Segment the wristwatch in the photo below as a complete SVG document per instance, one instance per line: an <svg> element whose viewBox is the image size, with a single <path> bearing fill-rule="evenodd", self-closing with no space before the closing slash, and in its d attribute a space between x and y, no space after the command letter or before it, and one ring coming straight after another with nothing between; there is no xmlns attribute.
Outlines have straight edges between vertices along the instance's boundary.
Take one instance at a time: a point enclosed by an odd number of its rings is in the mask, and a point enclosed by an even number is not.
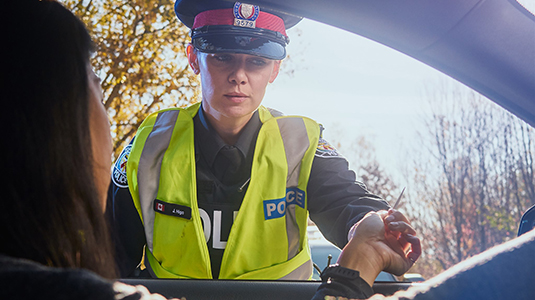
<svg viewBox="0 0 535 300"><path fill-rule="evenodd" d="M358 271L340 266L336 264L335 265L331 265L324 269L321 274L320 276L323 282L325 282L331 278L338 279L343 279L351 281L360 278L360 275Z"/></svg>
<svg viewBox="0 0 535 300"><path fill-rule="evenodd" d="M354 292L359 291L367 298L371 297L374 293L372 288L365 280L360 277L359 271L339 266L338 264L337 264L326 267L323 271L320 276L322 280L323 284L330 284L334 283L341 284L347 287L352 289Z"/></svg>

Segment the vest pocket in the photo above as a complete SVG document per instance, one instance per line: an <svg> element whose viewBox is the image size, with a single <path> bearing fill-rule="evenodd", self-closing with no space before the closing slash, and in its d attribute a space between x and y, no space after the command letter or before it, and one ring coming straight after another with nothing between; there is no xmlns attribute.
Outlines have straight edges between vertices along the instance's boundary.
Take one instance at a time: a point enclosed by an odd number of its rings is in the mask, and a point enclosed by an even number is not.
<svg viewBox="0 0 535 300"><path fill-rule="evenodd" d="M190 220L184 218L157 213L156 212L154 224L152 258L156 261L149 259L151 266L157 276L167 278L211 278L210 260L202 228L200 229L196 228L196 223L201 223L195 221L196 217L194 214ZM159 265L154 265L155 262Z"/></svg>
<svg viewBox="0 0 535 300"><path fill-rule="evenodd" d="M313 269L309 248L307 246L293 258L287 261L265 268L260 269L246 273L235 278L220 278L223 279L257 280L259 279L276 280L311 280Z"/></svg>

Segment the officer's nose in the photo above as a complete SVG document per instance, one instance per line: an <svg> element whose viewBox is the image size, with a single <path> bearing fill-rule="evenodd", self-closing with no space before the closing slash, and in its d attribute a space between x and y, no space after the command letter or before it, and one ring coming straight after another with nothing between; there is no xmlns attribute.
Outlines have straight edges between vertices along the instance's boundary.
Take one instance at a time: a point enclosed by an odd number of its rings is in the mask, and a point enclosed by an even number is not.
<svg viewBox="0 0 535 300"><path fill-rule="evenodd" d="M247 83L247 73L245 67L245 63L241 62L237 62L234 66L234 67L229 76L229 80L230 82L235 84L240 85Z"/></svg>

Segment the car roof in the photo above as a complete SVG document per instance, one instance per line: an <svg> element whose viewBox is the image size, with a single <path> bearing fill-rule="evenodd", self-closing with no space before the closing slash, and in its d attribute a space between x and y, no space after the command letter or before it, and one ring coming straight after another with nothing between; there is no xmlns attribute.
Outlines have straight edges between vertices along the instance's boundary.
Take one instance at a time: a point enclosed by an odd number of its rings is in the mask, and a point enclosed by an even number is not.
<svg viewBox="0 0 535 300"><path fill-rule="evenodd" d="M344 29L378 42L408 55L454 78L482 94L535 127L535 16L524 8L515 0L424 0L402 1L306 0L250 0L251 3L267 6ZM337 43L327 37L323 37L327 43Z"/></svg>

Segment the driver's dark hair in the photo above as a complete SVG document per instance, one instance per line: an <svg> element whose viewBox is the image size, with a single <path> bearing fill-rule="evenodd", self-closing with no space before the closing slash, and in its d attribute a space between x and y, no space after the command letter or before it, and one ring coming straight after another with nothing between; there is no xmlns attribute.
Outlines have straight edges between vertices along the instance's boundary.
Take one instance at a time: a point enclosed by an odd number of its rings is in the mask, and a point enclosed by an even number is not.
<svg viewBox="0 0 535 300"><path fill-rule="evenodd" d="M106 278L115 278L116 270L108 230L94 180L88 109L89 103L87 66L94 46L83 23L59 3L54 1L22 0L7 0L0 3L0 24L3 29L0 90L2 105L2 151L0 167L4 177L0 180L0 253L13 257L29 259L48 266L89 269Z"/></svg>

